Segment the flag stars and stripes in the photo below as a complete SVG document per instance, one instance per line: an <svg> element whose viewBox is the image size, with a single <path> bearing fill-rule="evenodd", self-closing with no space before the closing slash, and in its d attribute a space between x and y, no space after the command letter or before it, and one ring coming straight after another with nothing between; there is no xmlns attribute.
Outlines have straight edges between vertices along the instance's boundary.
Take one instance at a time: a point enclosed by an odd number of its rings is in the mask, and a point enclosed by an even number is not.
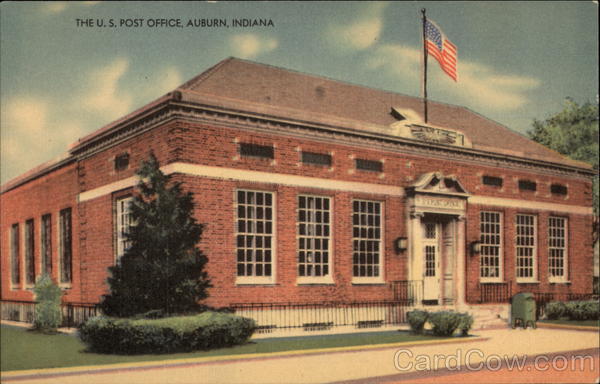
<svg viewBox="0 0 600 384"><path fill-rule="evenodd" d="M430 20L426 20L425 25L425 44L427 53L435 58L438 62L442 70L455 81L457 81L457 49L455 45L451 43L436 24Z"/></svg>

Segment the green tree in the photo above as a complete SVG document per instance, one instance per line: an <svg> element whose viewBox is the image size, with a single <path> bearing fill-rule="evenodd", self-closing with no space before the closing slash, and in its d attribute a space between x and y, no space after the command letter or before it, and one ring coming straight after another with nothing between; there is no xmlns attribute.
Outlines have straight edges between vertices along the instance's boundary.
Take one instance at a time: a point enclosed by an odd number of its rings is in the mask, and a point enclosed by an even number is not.
<svg viewBox="0 0 600 384"><path fill-rule="evenodd" d="M528 132L530 138L570 158L591 164L596 174L593 180L593 205L595 217L594 226L594 241L598 240L599 190L598 181L599 159L599 115L598 104L587 103L580 105L570 98L566 98L564 109L543 121L535 119L533 123L533 129Z"/></svg>
<svg viewBox="0 0 600 384"><path fill-rule="evenodd" d="M109 268L111 275L108 279L110 293L104 296L101 307L105 314L113 316L124 317L151 312L158 312L166 315L199 311L202 307L198 302L207 297L207 288L211 286L207 274L204 270L207 259L195 245L200 241L203 228L193 217L194 204L191 192L183 193L180 182L172 182L169 177L161 172L156 157L151 153L149 160L143 162L137 173L140 179L138 186L139 193L135 196L130 206L132 225L127 236L130 246L116 264Z"/></svg>

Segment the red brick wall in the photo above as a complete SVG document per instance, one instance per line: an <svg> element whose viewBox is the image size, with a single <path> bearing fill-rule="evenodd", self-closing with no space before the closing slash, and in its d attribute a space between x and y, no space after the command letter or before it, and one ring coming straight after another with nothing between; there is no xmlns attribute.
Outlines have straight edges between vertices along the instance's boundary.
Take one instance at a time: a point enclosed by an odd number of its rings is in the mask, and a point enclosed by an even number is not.
<svg viewBox="0 0 600 384"><path fill-rule="evenodd" d="M511 290L513 294L520 292L526 292L587 293L592 291L592 237L591 230L593 218L589 215L566 214L562 212L540 211L529 209L525 207L519 209L490 206L469 206L467 220L467 245L480 240L479 224L481 211L502 212L503 250L503 281L511 283ZM537 216L537 279L540 283L516 283L516 214L531 214ZM571 284L553 283L549 282L548 275L548 221L550 216L563 217L568 218L568 279ZM467 247L466 265L467 269L467 289L475 298L478 292L480 256L471 254Z"/></svg>
<svg viewBox="0 0 600 384"><path fill-rule="evenodd" d="M385 284L373 285L355 285L351 284L352 268L352 198L359 198L384 202L385 213L385 281L406 279L406 255L398 255L394 252L392 240L404 233L404 223L395 213L404 211L401 199L376 195L354 194L268 184L209 180L180 175L177 179L184 182L187 189L196 195L196 218L205 225L202 242L198 245L209 258L207 270L212 280L213 287L210 292L209 304L224 305L243 302L300 302L388 300L392 298L390 289ZM236 285L235 238L234 203L237 188L275 192L277 238L276 262L276 284L272 286L260 286ZM336 285L296 285L297 267L296 215L298 194L312 194L331 198L334 209L331 221L333 234L333 278Z"/></svg>
<svg viewBox="0 0 600 384"><path fill-rule="evenodd" d="M135 137L2 195L2 280L8 282L8 233L11 223L18 221L21 225L32 216L38 221L43 213L53 213L53 225L60 209L68 205L73 206L74 283L68 297L72 301L94 302L106 291L107 267L114 263L113 235L114 221L113 202L116 197L130 193L130 189L116 191L75 205L76 195L132 176L141 161L153 150L162 165L176 161L214 166L404 187L410 185L422 173L434 171L455 175L472 195L499 197L591 207L591 182L581 178L563 178L528 172L422 157L288 137L254 133L185 122L173 122ZM364 300L391 299L391 290L385 285L351 285L351 201L355 198L365 198L385 202L385 264L384 273L386 281L406 279L407 252L396 255L393 249L393 239L406 235L406 209L404 199L378 194L368 195L356 193L234 181L221 181L178 175L176 179L185 182L185 187L195 193L197 206L196 216L206 227L200 247L209 258L208 271L213 282L209 304L226 305L233 302ZM234 193L236 187L275 191L277 200L277 283L273 286L235 286ZM296 286L296 222L297 196L301 192L332 197L334 209L332 221L333 239L334 285ZM546 259L547 211L533 211L538 217L539 289L570 289L575 292L588 291L591 284L591 216L569 214L569 257L571 286L548 285ZM504 214L505 280L514 280L514 209L489 207ZM238 142L275 145L275 161L239 157ZM332 168L299 164L300 150L333 154ZM470 204L468 209L466 245L479 238L479 208L486 208ZM354 158L384 160L384 174L354 170ZM470 289L475 289L478 281L479 256L467 256L466 265ZM130 154L130 169L118 172L114 170L114 157L125 152ZM504 177L504 187L498 188L480 185L482 174ZM521 192L516 185L519 178L538 181L538 192ZM568 198L549 194L549 184L558 182L569 187ZM29 292L11 291L2 283L2 298L27 299L31 297ZM36 255L39 261L39 246Z"/></svg>
<svg viewBox="0 0 600 384"><path fill-rule="evenodd" d="M33 300L33 294L31 289L25 289L25 281L24 260L25 256L24 241L25 220L34 219L34 234L35 238L34 255L36 277L41 275L42 271L40 251L40 244L41 232L40 228L42 215L51 214L52 248L52 278L57 281L59 274L58 234L59 230L58 223L60 211L65 208L72 208L72 283L70 288L66 290L65 301L80 301L80 288L81 276L78 266L80 262L79 254L78 221L76 164L72 163L49 174L2 194L0 198L1 214L1 270L2 288L1 292L3 300ZM19 223L20 236L21 280L20 287L10 288L10 235L11 225Z"/></svg>

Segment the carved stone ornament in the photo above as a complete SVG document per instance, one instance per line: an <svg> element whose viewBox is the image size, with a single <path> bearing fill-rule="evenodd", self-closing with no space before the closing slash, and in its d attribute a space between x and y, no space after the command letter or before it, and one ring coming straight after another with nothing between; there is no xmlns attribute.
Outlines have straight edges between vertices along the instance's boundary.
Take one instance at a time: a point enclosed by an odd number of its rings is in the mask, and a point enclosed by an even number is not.
<svg viewBox="0 0 600 384"><path fill-rule="evenodd" d="M426 213L431 213L453 215L460 217L464 217L466 210L466 200L470 195L454 175L444 175L440 172L431 172L422 175L410 186L406 188L407 195L411 196L410 203L410 213L411 217L418 217Z"/></svg>

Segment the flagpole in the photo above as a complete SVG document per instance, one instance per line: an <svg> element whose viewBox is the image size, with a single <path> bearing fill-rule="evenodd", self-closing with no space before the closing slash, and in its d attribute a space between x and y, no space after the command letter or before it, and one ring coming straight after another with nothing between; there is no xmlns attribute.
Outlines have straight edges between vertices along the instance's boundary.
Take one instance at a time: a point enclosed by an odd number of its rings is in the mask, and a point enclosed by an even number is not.
<svg viewBox="0 0 600 384"><path fill-rule="evenodd" d="M421 8L422 16L422 26L423 48L423 55L422 78L422 94L424 106L424 122L427 123L428 121L428 116L427 93L427 58L428 58L426 46L426 8Z"/></svg>

